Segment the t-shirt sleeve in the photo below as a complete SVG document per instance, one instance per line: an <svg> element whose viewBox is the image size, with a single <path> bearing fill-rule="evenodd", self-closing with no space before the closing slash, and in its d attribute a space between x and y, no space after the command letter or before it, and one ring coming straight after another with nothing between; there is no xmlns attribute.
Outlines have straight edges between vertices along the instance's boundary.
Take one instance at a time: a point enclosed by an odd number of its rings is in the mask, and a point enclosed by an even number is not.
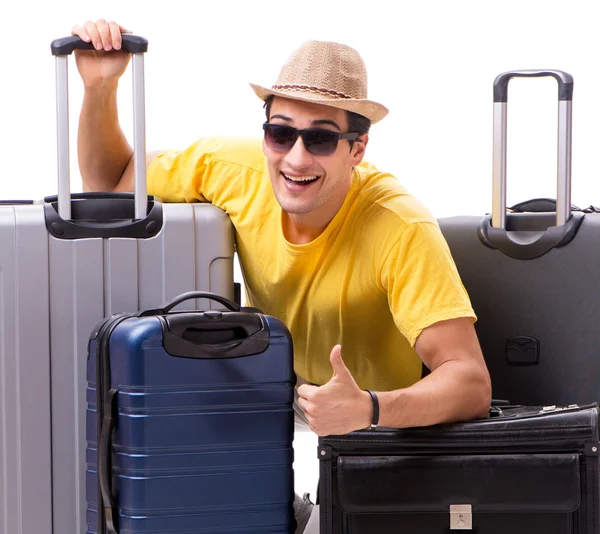
<svg viewBox="0 0 600 534"><path fill-rule="evenodd" d="M209 156L201 139L185 150L168 150L157 156L150 165L147 172L148 192L166 202L203 202L210 201L203 193L203 182L206 175L206 161Z"/></svg>
<svg viewBox="0 0 600 534"><path fill-rule="evenodd" d="M148 169L148 193L154 195L165 202L210 202L222 208L227 200L241 193L240 189L247 182L242 178L249 172L263 172L264 166L259 140L214 137L200 139L184 150L167 150L154 159Z"/></svg>
<svg viewBox="0 0 600 534"><path fill-rule="evenodd" d="M393 243L385 260L381 272L381 282L388 295L389 305L397 326L413 347L422 330L440 321L463 317L476 318L469 298L459 275L447 244L438 226L433 222L414 222L405 226L397 240Z"/></svg>

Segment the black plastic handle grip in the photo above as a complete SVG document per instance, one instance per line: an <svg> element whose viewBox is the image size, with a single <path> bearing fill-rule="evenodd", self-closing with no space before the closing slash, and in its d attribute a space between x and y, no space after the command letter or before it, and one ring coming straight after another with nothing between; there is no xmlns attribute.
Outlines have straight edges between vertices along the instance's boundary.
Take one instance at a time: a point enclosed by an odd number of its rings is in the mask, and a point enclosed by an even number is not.
<svg viewBox="0 0 600 534"><path fill-rule="evenodd" d="M123 200L135 200L135 193L117 192L83 192L79 193L71 193L71 200L105 199L112 200L120 199ZM49 203L58 202L58 195L44 196L44 202ZM153 201L155 197L152 195L148 195L148 202Z"/></svg>
<svg viewBox="0 0 600 534"><path fill-rule="evenodd" d="M264 327L262 320L259 314L253 313L234 313L215 311L207 311L203 313L194 312L190 313L174 314L166 318L167 323L170 331L178 335L183 336L184 332L190 328L200 331L206 330L210 332L228 330L235 330L245 338L252 336Z"/></svg>
<svg viewBox="0 0 600 534"><path fill-rule="evenodd" d="M550 76L555 78L558 83L558 99L561 101L572 101L574 84L572 76L564 71L556 70L518 70L503 73L497 76L494 82L494 102L507 102L508 86L510 79L517 77L546 77Z"/></svg>
<svg viewBox="0 0 600 534"><path fill-rule="evenodd" d="M80 193L71 196L71 220L65 220L60 217L56 197L45 197L44 213L47 231L53 236L58 239L105 238L113 238L118 237L142 239L153 237L159 233L163 226L163 217L162 206L154 200L152 196L148 196L147 210L146 217L139 219L135 218L134 194L126 193Z"/></svg>
<svg viewBox="0 0 600 534"><path fill-rule="evenodd" d="M163 345L167 353L173 356L202 359L221 359L247 356L262 353L269 347L269 332L261 315L254 313L237 313L208 311L201 314L196 313L182 314L174 314L163 319Z"/></svg>
<svg viewBox="0 0 600 534"><path fill-rule="evenodd" d="M164 308L164 314L168 313L175 307L185 301L193 299L204 298L218 302L223 305L228 309L232 311L240 311L240 306L236 303L220 295L209 292L188 292L179 296L166 306Z"/></svg>
<svg viewBox="0 0 600 534"><path fill-rule="evenodd" d="M226 298L214 293L193 291L182 294L177 297L163 308L152 309L144 311L139 314L140 317L160 315L166 315L176 306L187 300L203 298L218 302L231 311L239 312L241 309L240 305Z"/></svg>
<svg viewBox="0 0 600 534"><path fill-rule="evenodd" d="M108 394L106 400L104 410L102 429L99 442L99 451L98 474L100 485L102 504L104 508L105 522L108 534L118 534L118 529L117 525L119 513L112 492L112 474L111 455L112 433L116 425L118 400L118 394L117 390L111 389Z"/></svg>
<svg viewBox="0 0 600 534"><path fill-rule="evenodd" d="M57 56L63 56L70 55L75 49L90 50L95 50L93 44L84 42L79 36L69 36L52 41L51 46L52 55ZM122 50L131 53L147 53L148 41L143 37L130 34L122 34Z"/></svg>

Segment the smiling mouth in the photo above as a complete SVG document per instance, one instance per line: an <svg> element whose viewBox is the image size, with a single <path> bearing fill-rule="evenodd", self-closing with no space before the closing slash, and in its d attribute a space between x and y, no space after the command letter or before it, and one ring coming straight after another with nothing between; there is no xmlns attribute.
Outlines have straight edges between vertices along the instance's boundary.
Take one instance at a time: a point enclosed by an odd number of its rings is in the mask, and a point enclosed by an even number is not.
<svg viewBox="0 0 600 534"><path fill-rule="evenodd" d="M320 177L319 175L297 176L293 177L289 176L282 172L281 173L282 175L287 181L291 183L303 185L312 183L318 180Z"/></svg>

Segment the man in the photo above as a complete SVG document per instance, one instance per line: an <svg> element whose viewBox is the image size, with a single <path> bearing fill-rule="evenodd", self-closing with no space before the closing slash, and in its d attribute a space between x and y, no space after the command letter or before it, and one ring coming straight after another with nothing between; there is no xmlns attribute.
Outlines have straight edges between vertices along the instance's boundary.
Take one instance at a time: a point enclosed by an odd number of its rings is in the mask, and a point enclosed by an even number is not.
<svg viewBox="0 0 600 534"><path fill-rule="evenodd" d="M337 43L310 41L294 52L282 69L276 84L269 88L251 84L254 91L265 103L264 140L201 139L185 150L148 155L148 191L167 201L209 201L227 211L235 227L237 250L244 275L249 304L281 319L292 332L298 381L297 419L320 435L341 434L376 425L395 427L423 426L486 415L491 397L490 380L473 327L474 313L435 218L392 177L363 162L371 124L381 120L389 111L382 105L367 99L366 72L362 59L354 49ZM85 188L92 190L132 191L133 187L132 151L119 125L116 101L117 83L128 63L128 56L120 52L122 26L101 20L74 27L73 33L94 44L97 52L77 52L77 63L85 88L78 138L79 163ZM311 507L305 502L298 521L301 533ZM432 372L421 380L422 363Z"/></svg>

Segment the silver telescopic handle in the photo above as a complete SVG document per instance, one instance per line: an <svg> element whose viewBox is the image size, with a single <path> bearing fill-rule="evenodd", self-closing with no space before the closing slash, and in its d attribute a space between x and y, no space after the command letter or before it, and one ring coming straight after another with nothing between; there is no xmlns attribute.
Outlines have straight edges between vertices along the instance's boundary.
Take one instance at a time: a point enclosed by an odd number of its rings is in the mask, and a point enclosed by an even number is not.
<svg viewBox="0 0 600 534"><path fill-rule="evenodd" d="M70 185L70 162L69 139L69 120L68 97L68 56L56 56L55 66L56 68L56 96L57 128L57 161L58 183L58 212L60 217L64 220L71 220Z"/></svg>
<svg viewBox="0 0 600 534"><path fill-rule="evenodd" d="M145 100L144 53L135 53L133 57L133 110L134 132L134 177L135 209L134 213L135 219L141 219L147 216L147 192L146 169L146 135L145 112Z"/></svg>
<svg viewBox="0 0 600 534"><path fill-rule="evenodd" d="M507 149L506 145L507 139L507 111L505 102L499 103L494 102L494 106L493 129L494 127L493 144L493 172L492 195L492 226L505 229L506 211L506 181Z"/></svg>
<svg viewBox="0 0 600 534"><path fill-rule="evenodd" d="M72 36L52 41L51 50L56 59L57 162L58 182L58 214L64 220L71 220L70 164L69 137L68 80L68 57L76 48L93 50L93 46L89 43L84 43L78 36ZM132 53L133 87L134 157L134 191L135 195L134 208L134 219L144 219L147 214L146 151L145 101L144 54L147 50L147 42L143 37L123 34L123 49Z"/></svg>
<svg viewBox="0 0 600 534"><path fill-rule="evenodd" d="M559 101L558 131L557 166L557 204L556 225L559 226L564 224L569 218L571 214L571 173L572 151L572 101Z"/></svg>
<svg viewBox="0 0 600 534"><path fill-rule="evenodd" d="M494 82L493 154L492 217L492 227L506 229L507 122L507 89L509 80L513 77L533 77L552 76L557 80L559 92L558 113L557 179L556 210L556 226L563 225L569 219L571 211L571 175L572 145L572 104L573 82L572 76L562 71L550 70L532 70L528 71L513 71L499 75Z"/></svg>

